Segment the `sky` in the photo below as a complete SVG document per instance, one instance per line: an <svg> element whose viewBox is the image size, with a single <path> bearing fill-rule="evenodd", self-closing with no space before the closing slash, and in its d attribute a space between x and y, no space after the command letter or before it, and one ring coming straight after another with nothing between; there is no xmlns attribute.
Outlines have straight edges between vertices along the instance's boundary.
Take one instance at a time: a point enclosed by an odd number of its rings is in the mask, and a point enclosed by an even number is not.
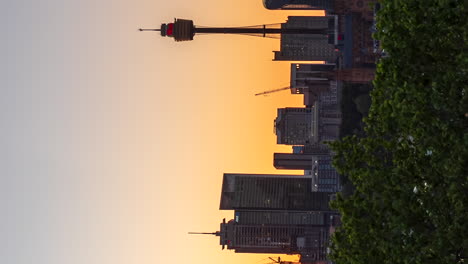
<svg viewBox="0 0 468 264"><path fill-rule="evenodd" d="M1 5L2 39L1 43L0 150L0 263L37 263L41 264L124 263L268 263L267 255L236 254L221 248L217 237L187 235L189 231L216 232L223 218L232 219L233 211L218 211L223 173L300 173L275 170L273 165L273 152L291 151L291 147L277 146L272 124L278 107L301 106L302 98L285 91L266 96L255 97L254 93L288 86L290 62L272 62L273 50L279 50L279 40L242 36L196 36L194 41L177 43L156 33L138 32L138 27L157 27L176 18L193 19L196 25L229 26L266 24L284 22L288 15L321 15L319 11L271 11L264 9L260 0L221 1L101 0L5 0Z"/></svg>

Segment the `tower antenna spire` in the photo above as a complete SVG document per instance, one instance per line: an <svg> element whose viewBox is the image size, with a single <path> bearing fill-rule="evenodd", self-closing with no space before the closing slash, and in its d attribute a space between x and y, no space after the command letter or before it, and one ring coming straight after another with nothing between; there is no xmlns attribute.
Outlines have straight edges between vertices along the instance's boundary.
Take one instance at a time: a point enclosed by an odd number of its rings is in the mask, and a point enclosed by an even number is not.
<svg viewBox="0 0 468 264"><path fill-rule="evenodd" d="M139 28L139 31L161 31L161 29L147 29Z"/></svg>
<svg viewBox="0 0 468 264"><path fill-rule="evenodd" d="M259 36L263 37L276 36L280 36L284 34L320 34L318 35L328 34L328 28L315 28L300 26L288 27L284 27L280 24L260 25L245 27L199 27L195 26L192 20L180 19L175 19L173 23L162 23L160 29L140 29L140 31L160 31L162 36L173 37L175 41L187 41L192 40L196 34L239 34Z"/></svg>
<svg viewBox="0 0 468 264"><path fill-rule="evenodd" d="M219 232L188 232L188 234L201 234L206 235L204 234L209 235L219 235Z"/></svg>

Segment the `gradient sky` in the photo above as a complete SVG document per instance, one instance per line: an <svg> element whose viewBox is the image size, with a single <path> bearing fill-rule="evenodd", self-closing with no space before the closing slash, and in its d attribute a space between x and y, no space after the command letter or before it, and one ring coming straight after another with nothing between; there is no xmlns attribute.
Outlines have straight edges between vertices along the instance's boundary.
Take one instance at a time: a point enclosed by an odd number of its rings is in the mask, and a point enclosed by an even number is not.
<svg viewBox="0 0 468 264"><path fill-rule="evenodd" d="M269 11L263 8L261 0L222 1L206 0L193 1L179 0L166 1L78 0L9 0L2 2L0 10L3 32L1 47L1 110L0 209L0 263L78 264L127 263L268 263L265 255L235 254L226 250L222 251L217 237L187 236L188 231L217 231L222 218L232 218L233 211L218 211L222 176L223 172L258 173L283 173L272 168L273 151L290 151L290 147L278 146L272 129L277 107L300 106L303 98L282 92L266 97L253 97L256 92L288 86L289 80L289 62L272 62L273 50L279 50L279 41L245 36L197 36L193 42L178 43L153 33L136 31L140 27L152 27L172 21L174 17L193 19L197 25L230 26L283 22L288 15L317 15L321 12Z"/></svg>

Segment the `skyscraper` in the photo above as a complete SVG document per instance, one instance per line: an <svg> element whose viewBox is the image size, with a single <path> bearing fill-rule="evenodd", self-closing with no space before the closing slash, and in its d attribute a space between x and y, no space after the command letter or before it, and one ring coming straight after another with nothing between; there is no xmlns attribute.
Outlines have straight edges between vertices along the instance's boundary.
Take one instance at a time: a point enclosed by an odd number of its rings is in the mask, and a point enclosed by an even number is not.
<svg viewBox="0 0 468 264"><path fill-rule="evenodd" d="M274 153L274 167L278 169L304 170L311 170L312 168L312 160L313 156L311 154L295 153Z"/></svg>
<svg viewBox="0 0 468 264"><path fill-rule="evenodd" d="M329 202L334 193L318 193L312 191L312 187L311 178L302 176L292 175L243 174L224 174L223 181L220 205L220 210L282 210L305 211L330 211Z"/></svg>
<svg viewBox="0 0 468 264"><path fill-rule="evenodd" d="M277 108L277 117L275 120L275 131L277 138L277 144L296 145L306 145L306 144L319 142L318 131L318 111L317 107L313 107L309 108Z"/></svg>
<svg viewBox="0 0 468 264"><path fill-rule="evenodd" d="M271 10L280 9L287 9L292 10L297 9L320 10L333 11L334 1L332 0L263 0L264 7Z"/></svg>
<svg viewBox="0 0 468 264"><path fill-rule="evenodd" d="M309 108L279 108L277 116L274 123L278 144L295 145L304 145L315 144L327 141L333 141L339 138L339 129L341 122L341 115L337 109L323 106L320 100L315 102L313 106Z"/></svg>
<svg viewBox="0 0 468 264"><path fill-rule="evenodd" d="M341 186L339 174L336 170L332 165L332 157L326 155L322 156L312 156L312 167L311 171L312 185L313 191L322 192L337 192L341 191Z"/></svg>
<svg viewBox="0 0 468 264"><path fill-rule="evenodd" d="M310 260L326 260L326 249L328 245L329 233L328 227L324 225L305 225L283 224L263 224L259 222L248 224L239 223L232 219L226 223L224 219L220 226L220 231L212 233L220 237L220 243L223 249L225 248L233 250L237 253L257 253L290 254L308 255Z"/></svg>
<svg viewBox="0 0 468 264"><path fill-rule="evenodd" d="M335 62L338 56L338 52L335 47L338 42L337 38L338 24L338 20L337 16L312 17L300 16L289 16L287 23L282 24L282 28L286 29L291 28L302 28L323 30L327 33L321 34L282 34L281 37L280 51L274 51L274 60L315 61L324 61Z"/></svg>

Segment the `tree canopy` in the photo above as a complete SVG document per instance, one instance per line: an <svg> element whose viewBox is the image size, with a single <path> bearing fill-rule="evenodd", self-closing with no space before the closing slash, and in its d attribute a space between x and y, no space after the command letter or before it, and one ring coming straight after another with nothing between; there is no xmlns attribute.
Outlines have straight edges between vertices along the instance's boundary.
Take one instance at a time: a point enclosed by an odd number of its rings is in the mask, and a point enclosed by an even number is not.
<svg viewBox="0 0 468 264"><path fill-rule="evenodd" d="M468 90L468 7L465 0L382 0L377 22L378 31L375 35L388 56L379 61L371 95L372 102L368 115L364 120L366 136L350 136L331 144L336 153L334 166L354 184L355 190L351 196L338 195L332 205L340 211L342 216L342 225L333 236L331 258L339 264L370 263L394 264L405 263L461 263L463 257L468 257Z"/></svg>

